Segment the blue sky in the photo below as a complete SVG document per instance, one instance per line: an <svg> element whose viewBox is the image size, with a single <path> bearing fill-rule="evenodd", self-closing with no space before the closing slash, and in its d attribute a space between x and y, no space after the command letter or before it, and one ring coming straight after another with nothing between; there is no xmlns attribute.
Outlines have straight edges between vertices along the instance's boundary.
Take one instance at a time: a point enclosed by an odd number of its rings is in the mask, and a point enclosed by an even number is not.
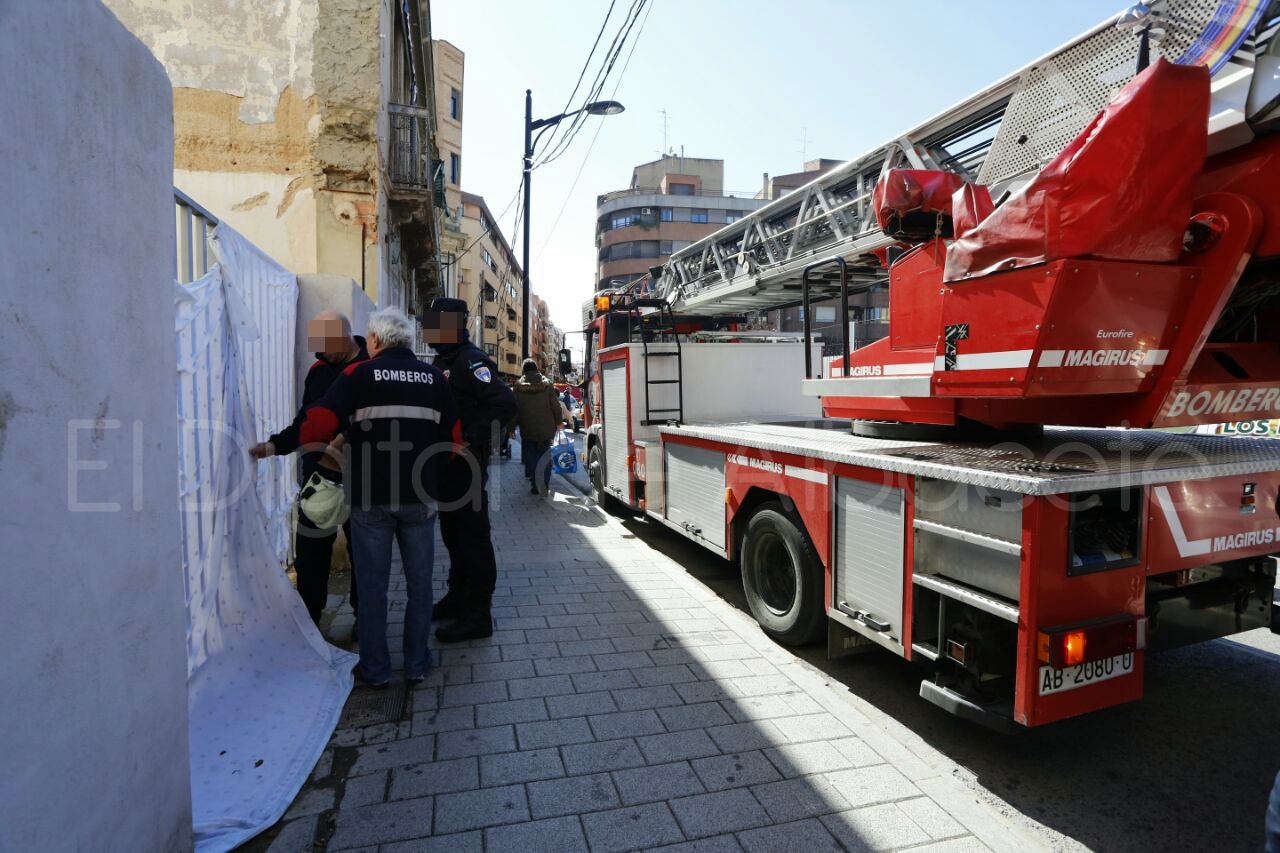
<svg viewBox="0 0 1280 853"><path fill-rule="evenodd" d="M662 109L667 111L667 144L692 156L724 159L726 190L755 190L763 175L799 171L806 156L851 159L1040 56L1119 11L1124 0L1023 0L1019 2L863 2L859 0L651 0L649 15L615 97L627 107L617 117L591 118L563 157L533 172L531 274L534 291L548 300L554 322L566 330L580 327L580 304L590 296L595 270L594 226L596 194L628 186L633 166L656 158L663 141ZM533 88L535 119L562 110L608 7L608 0L438 0L432 3L433 36L449 40L466 53L462 187L485 197L495 214L508 205L520 181L524 89ZM519 252L512 207L502 219L502 228ZM631 2L618 0L605 42ZM628 51L624 51L604 96L610 93Z"/></svg>

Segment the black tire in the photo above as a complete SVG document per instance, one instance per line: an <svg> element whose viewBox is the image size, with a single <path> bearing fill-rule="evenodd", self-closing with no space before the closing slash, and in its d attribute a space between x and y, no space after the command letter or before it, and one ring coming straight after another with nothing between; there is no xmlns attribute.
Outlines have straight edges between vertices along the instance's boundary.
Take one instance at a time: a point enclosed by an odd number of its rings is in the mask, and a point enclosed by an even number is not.
<svg viewBox="0 0 1280 853"><path fill-rule="evenodd" d="M607 512L615 515L620 514L621 503L603 489L604 467L603 452L601 447L598 443L592 445L588 455L588 476L590 484L590 493L591 499Z"/></svg>
<svg viewBox="0 0 1280 853"><path fill-rule="evenodd" d="M825 631L824 574L821 563L808 537L777 502L769 502L758 508L748 521L739 551L744 591L753 616L768 635L783 645L800 646L818 641Z"/></svg>

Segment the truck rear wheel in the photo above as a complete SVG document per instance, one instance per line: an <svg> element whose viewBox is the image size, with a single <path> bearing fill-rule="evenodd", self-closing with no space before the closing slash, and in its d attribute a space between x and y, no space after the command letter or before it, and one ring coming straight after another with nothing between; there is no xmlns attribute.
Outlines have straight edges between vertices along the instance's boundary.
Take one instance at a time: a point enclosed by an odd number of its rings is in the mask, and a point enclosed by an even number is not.
<svg viewBox="0 0 1280 853"><path fill-rule="evenodd" d="M797 646L814 642L821 637L825 623L824 596L824 577L821 563L807 536L775 501L761 506L751 517L744 533L740 554L744 590L752 614L767 634L784 645Z"/></svg>
<svg viewBox="0 0 1280 853"><path fill-rule="evenodd" d="M598 443L592 445L588 454L588 475L592 500L607 512L615 515L619 514L620 504L615 498L604 490L604 461L601 447Z"/></svg>

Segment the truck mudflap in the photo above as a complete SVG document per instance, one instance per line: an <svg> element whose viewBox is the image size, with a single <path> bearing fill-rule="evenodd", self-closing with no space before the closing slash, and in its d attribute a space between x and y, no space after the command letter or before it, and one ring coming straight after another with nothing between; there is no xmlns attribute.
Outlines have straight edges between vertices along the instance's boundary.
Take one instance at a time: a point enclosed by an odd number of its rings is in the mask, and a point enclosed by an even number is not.
<svg viewBox="0 0 1280 853"><path fill-rule="evenodd" d="M920 683L919 696L942 709L962 719L981 725L986 728L1003 733L1012 733L1022 728L1015 724L1007 712L978 704L947 687L935 683L927 679Z"/></svg>

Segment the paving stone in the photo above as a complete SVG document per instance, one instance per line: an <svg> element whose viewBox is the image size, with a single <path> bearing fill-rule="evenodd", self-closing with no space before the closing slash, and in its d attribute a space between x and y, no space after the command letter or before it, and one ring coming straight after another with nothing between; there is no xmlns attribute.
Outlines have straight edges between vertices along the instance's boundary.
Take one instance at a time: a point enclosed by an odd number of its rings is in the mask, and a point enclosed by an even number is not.
<svg viewBox="0 0 1280 853"><path fill-rule="evenodd" d="M668 685L632 688L613 691L614 698L619 708L625 710L651 709L671 706L682 705L684 700Z"/></svg>
<svg viewBox="0 0 1280 853"><path fill-rule="evenodd" d="M563 642L559 644L562 656L598 655L605 655L614 652L614 648L607 638L599 638L601 639L581 640Z"/></svg>
<svg viewBox="0 0 1280 853"><path fill-rule="evenodd" d="M529 820L529 809L524 787L520 784L455 793L443 794L436 796L435 832L441 834Z"/></svg>
<svg viewBox="0 0 1280 853"><path fill-rule="evenodd" d="M335 790L331 788L308 788L304 787L295 798L289 809L285 812L284 819L289 820L300 817L317 814L332 809L335 803Z"/></svg>
<svg viewBox="0 0 1280 853"><path fill-rule="evenodd" d="M329 749L325 749L322 753L312 771L310 778L313 782L327 777L331 774L333 765L333 751Z"/></svg>
<svg viewBox="0 0 1280 853"><path fill-rule="evenodd" d="M453 760L440 760L393 770L389 799L394 800L414 798L434 794L479 788L478 762L475 757Z"/></svg>
<svg viewBox="0 0 1280 853"><path fill-rule="evenodd" d="M474 706L466 705L427 710L413 714L412 729L414 735L422 735L447 731L475 728Z"/></svg>
<svg viewBox="0 0 1280 853"><path fill-rule="evenodd" d="M621 739L612 741L565 746L561 748L561 754L567 772L572 775L577 775L629 768L644 765L645 759L633 739Z"/></svg>
<svg viewBox="0 0 1280 853"><path fill-rule="evenodd" d="M694 838L744 830L769 824L770 817L747 789L736 789L713 793L697 795L671 800L669 804L686 836Z"/></svg>
<svg viewBox="0 0 1280 853"><path fill-rule="evenodd" d="M655 712L651 710L642 710L638 711L627 711L593 716L589 718L590 726L597 740L605 740L655 734L665 731L663 724Z"/></svg>
<svg viewBox="0 0 1280 853"><path fill-rule="evenodd" d="M631 652L616 652L608 654L598 654L591 656L597 669L601 671L616 670L634 670L648 667L653 665L645 652L635 651Z"/></svg>
<svg viewBox="0 0 1280 853"><path fill-rule="evenodd" d="M560 657L536 660L534 663L537 675L563 675L596 671L596 665L591 656L581 655L582 656Z"/></svg>
<svg viewBox="0 0 1280 853"><path fill-rule="evenodd" d="M824 776L811 776L753 786L752 792L764 807L774 822L780 823L818 816L848 809L850 805Z"/></svg>
<svg viewBox="0 0 1280 853"><path fill-rule="evenodd" d="M850 848L882 851L931 841L931 837L894 804L885 804L841 812L825 816L821 819L826 828L841 842Z"/></svg>
<svg viewBox="0 0 1280 853"><path fill-rule="evenodd" d="M761 751L750 751L710 757L696 760L691 764L708 791L714 791L778 781L783 778Z"/></svg>
<svg viewBox="0 0 1280 853"><path fill-rule="evenodd" d="M525 660L508 660L508 661L489 663L477 663L472 666L472 680L477 683L489 681L504 680L519 678L532 677L536 675L532 662Z"/></svg>
<svg viewBox="0 0 1280 853"><path fill-rule="evenodd" d="M267 849L267 853L314 853L314 838L318 819L318 815L308 815L285 824Z"/></svg>
<svg viewBox="0 0 1280 853"><path fill-rule="evenodd" d="M699 680L687 664L677 664L676 665L656 666L636 671L635 676L637 683L646 687L664 684L673 684L693 682Z"/></svg>
<svg viewBox="0 0 1280 853"><path fill-rule="evenodd" d="M339 808L346 809L379 803L387 801L388 777L391 771L383 771L378 773L348 778L344 783Z"/></svg>
<svg viewBox="0 0 1280 853"><path fill-rule="evenodd" d="M582 820L592 853L619 853L630 850L647 849L684 840L683 835L670 810L664 802L582 815Z"/></svg>
<svg viewBox="0 0 1280 853"><path fill-rule="evenodd" d="M510 751L516 749L513 729L510 724L470 730L441 733L438 737L437 757L447 759Z"/></svg>
<svg viewBox="0 0 1280 853"><path fill-rule="evenodd" d="M532 660L548 658L554 658L559 656L559 650L556 642L539 642L535 643L527 643L503 648L503 660Z"/></svg>
<svg viewBox="0 0 1280 853"><path fill-rule="evenodd" d="M654 853L742 853L743 849L734 836L726 834L667 846L654 849ZM791 850L796 848L784 848L778 850Z"/></svg>
<svg viewBox="0 0 1280 853"><path fill-rule="evenodd" d="M966 830L939 805L927 797L900 801L896 805L934 839L943 839L964 834Z"/></svg>
<svg viewBox="0 0 1280 853"><path fill-rule="evenodd" d="M582 673L569 676L572 680L574 690L580 693L584 693L631 688L638 686L633 673L628 670L614 670L605 672Z"/></svg>
<svg viewBox="0 0 1280 853"><path fill-rule="evenodd" d="M768 722L782 734L786 741L795 743L818 740L831 740L843 738L850 734L849 729L828 712L801 716L774 718Z"/></svg>
<svg viewBox="0 0 1280 853"><path fill-rule="evenodd" d="M495 662L502 660L502 649L497 646L487 646L478 648L458 647L450 647L437 650L438 659L441 665L450 666L464 664Z"/></svg>
<svg viewBox="0 0 1280 853"><path fill-rule="evenodd" d="M854 807L920 796L920 791L900 771L886 764L825 774L825 779Z"/></svg>
<svg viewBox="0 0 1280 853"><path fill-rule="evenodd" d="M611 643L618 652L644 652L669 648L670 644L668 640L661 636L636 636L627 631L625 636L615 636L611 638Z"/></svg>
<svg viewBox="0 0 1280 853"><path fill-rule="evenodd" d="M733 683L709 681L694 682L674 685L674 688L684 701L691 704L700 702L726 700L738 698L740 695Z"/></svg>
<svg viewBox="0 0 1280 853"><path fill-rule="evenodd" d="M479 830L475 831L423 838L383 845L379 849L379 853L482 853L484 847L483 832Z"/></svg>
<svg viewBox="0 0 1280 853"><path fill-rule="evenodd" d="M442 707L470 705L508 700L507 683L500 681L472 684L445 685L442 689L440 703Z"/></svg>
<svg viewBox="0 0 1280 853"><path fill-rule="evenodd" d="M859 766L846 752L837 747L836 742L828 741L812 741L798 744L785 744L764 750L765 754L784 777L791 778L818 773L824 773ZM863 763L878 763L880 759L871 752L872 761Z"/></svg>
<svg viewBox="0 0 1280 853"><path fill-rule="evenodd" d="M532 630L526 631L527 641L531 643L550 643L571 642L579 639L577 628L570 626L562 626L560 627L550 627L538 630ZM557 614L563 617L564 614Z"/></svg>
<svg viewBox="0 0 1280 853"><path fill-rule="evenodd" d="M719 754L720 750L703 729L655 735L639 738L636 742L648 763L654 764L699 758Z"/></svg>
<svg viewBox="0 0 1280 853"><path fill-rule="evenodd" d="M746 723L738 723L708 728L707 733L724 752L735 752L772 747L785 741L781 733L776 729L771 721L755 721Z"/></svg>
<svg viewBox="0 0 1280 853"><path fill-rule="evenodd" d="M735 697L725 701L722 705L735 720L744 721L792 716L809 713L817 713L825 710L815 700L805 694L794 692L775 696Z"/></svg>
<svg viewBox="0 0 1280 853"><path fill-rule="evenodd" d="M555 718L571 716L580 716L615 712L619 710L612 694L606 691L594 693L583 693L560 696L546 697L546 703L550 717Z"/></svg>
<svg viewBox="0 0 1280 853"><path fill-rule="evenodd" d="M590 742L595 739L585 717L576 717L517 724L516 731L520 749L534 749L544 747Z"/></svg>
<svg viewBox="0 0 1280 853"><path fill-rule="evenodd" d="M884 762L885 758L880 755L859 737L849 737L834 742L836 749L856 766L867 766Z"/></svg>
<svg viewBox="0 0 1280 853"><path fill-rule="evenodd" d="M585 813L615 807L621 803L610 777L606 772L585 776L576 776L548 781L532 782L527 786L530 806L533 817L540 818Z"/></svg>
<svg viewBox="0 0 1280 853"><path fill-rule="evenodd" d="M660 668L664 667L685 666L698 663L698 659L691 650L679 648L650 650L647 654L653 666Z"/></svg>
<svg viewBox="0 0 1280 853"><path fill-rule="evenodd" d="M750 830L740 833L738 839L747 853L774 853L785 850L803 851L807 853L839 853L846 849L831 834L819 820L811 818L803 820ZM861 850L861 846L854 846L848 849Z"/></svg>
<svg viewBox="0 0 1280 853"><path fill-rule="evenodd" d="M573 683L568 675L550 675L516 679L506 682L511 699L542 697L556 695L562 695L574 692L575 688Z"/></svg>
<svg viewBox="0 0 1280 853"><path fill-rule="evenodd" d="M990 853L991 849L977 839L971 836L936 842L912 848L910 853Z"/></svg>
<svg viewBox="0 0 1280 853"><path fill-rule="evenodd" d="M706 791L687 761L668 764L637 768L614 772L613 778L623 804L633 805L701 793Z"/></svg>
<svg viewBox="0 0 1280 853"><path fill-rule="evenodd" d="M725 725L731 723L732 719L719 703L709 702L690 705L685 705L656 709L658 714L668 731L676 731Z"/></svg>
<svg viewBox="0 0 1280 853"><path fill-rule="evenodd" d="M564 776L565 772L558 750L553 748L483 756L480 759L481 784L486 787L521 783L555 778Z"/></svg>
<svg viewBox="0 0 1280 853"><path fill-rule="evenodd" d="M540 698L531 698L484 704L475 707L475 725L482 727L548 719L548 714L545 702Z"/></svg>
<svg viewBox="0 0 1280 853"><path fill-rule="evenodd" d="M571 853L588 850L581 823L575 815L485 829L485 853L529 853L533 851L555 851L559 853Z"/></svg>
<svg viewBox="0 0 1280 853"><path fill-rule="evenodd" d="M341 809L336 812L336 826L327 846L332 849L355 847L413 838L431 834L433 810L433 797L377 804L353 809Z"/></svg>
<svg viewBox="0 0 1280 853"><path fill-rule="evenodd" d="M431 760L433 756L435 736L427 735L389 743L362 747L356 750L357 757L349 772L352 775L362 775L391 767L408 765Z"/></svg>

